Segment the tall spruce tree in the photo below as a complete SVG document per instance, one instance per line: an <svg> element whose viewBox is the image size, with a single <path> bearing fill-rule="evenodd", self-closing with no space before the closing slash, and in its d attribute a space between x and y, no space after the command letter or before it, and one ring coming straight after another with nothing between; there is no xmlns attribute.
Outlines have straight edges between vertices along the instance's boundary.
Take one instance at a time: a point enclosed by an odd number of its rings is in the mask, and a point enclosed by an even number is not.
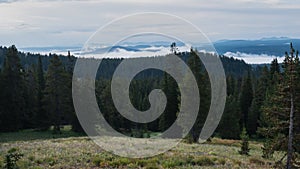
<svg viewBox="0 0 300 169"><path fill-rule="evenodd" d="M197 142L199 138L201 131L203 127L209 110L210 102L209 87L210 87L209 83L209 79L207 74L206 72L202 70L202 66L201 61L198 55L197 56L197 51L192 50L191 48L190 56L188 60L188 65L191 70L193 73L198 85L200 98L200 103L198 115L195 123L189 133L189 136L193 138L192 139L193 142Z"/></svg>
<svg viewBox="0 0 300 169"><path fill-rule="evenodd" d="M102 80L97 81L96 84L96 90L98 101L99 106L102 113L107 122L115 129L118 130L121 128L123 123L122 116L115 107L114 104L111 94L111 83L110 81L106 81L101 79ZM122 92L123 91L120 87L120 92Z"/></svg>
<svg viewBox="0 0 300 169"><path fill-rule="evenodd" d="M257 134L257 130L259 126L259 121L261 114L261 108L263 104L266 97L266 93L270 83L270 75L267 66L264 66L262 70L262 72L261 76L258 80L257 84L255 88L254 96L252 101L251 106L249 109L248 122L247 126L249 135L252 136Z"/></svg>
<svg viewBox="0 0 300 169"><path fill-rule="evenodd" d="M164 74L163 82L162 86L163 90L166 95L167 99L167 103L166 108L160 119L159 123L159 127L161 131L164 131L170 127L175 121L177 117L177 114L179 110L179 100L178 98L179 94L177 85L175 80L171 78L171 76L165 73Z"/></svg>
<svg viewBox="0 0 300 169"><path fill-rule="evenodd" d="M46 76L45 98L44 101L45 108L48 112L51 117L54 128L53 127L53 132L56 133L61 133L60 128L62 124L63 120L65 116L66 106L68 102L67 98L69 93L67 92L69 87L66 82L67 79L66 72L63 66L61 61L57 55L55 55L51 58L49 67Z"/></svg>
<svg viewBox="0 0 300 169"><path fill-rule="evenodd" d="M276 151L286 151L287 160L286 161L286 168L299 167L299 152L300 148L298 142L300 141L299 137L300 131L300 123L298 122L300 111L300 106L296 103L299 103L300 87L299 83L300 81L300 67L298 55L298 51L295 56L295 51L292 44L290 45L291 50L290 55L286 52L285 59L283 65L283 73L279 76L279 80L274 88L275 90L272 95L270 95L263 108L263 114L266 121L264 126L260 128L260 133L267 138L266 143L263 148L264 157L270 157Z"/></svg>
<svg viewBox="0 0 300 169"><path fill-rule="evenodd" d="M35 128L36 126L36 122L35 115L37 112L37 80L35 74L35 69L34 65L32 65L26 70L25 75L25 88L26 90L24 91L25 97L25 115L23 120L24 126L23 124L23 128L27 129L30 128Z"/></svg>
<svg viewBox="0 0 300 169"><path fill-rule="evenodd" d="M296 113L299 114L299 106L297 106L297 102L299 102L300 86L297 84L300 80L299 74L297 73L297 69L299 72L300 68L298 53L298 50L295 57L295 50L293 47L292 42L290 45L290 57L286 51L286 58L284 64L284 69L286 70L286 74L285 75L287 79L288 84L287 86L289 91L288 92L290 96L290 104L289 121L289 125L288 123L289 129L288 135L287 156L287 160L286 167L287 169L291 169L292 167L292 162L294 155L294 136L297 131L295 133L295 123L296 125L295 119Z"/></svg>
<svg viewBox="0 0 300 169"><path fill-rule="evenodd" d="M23 127L23 122L25 115L25 95L24 91L25 91L24 75L24 71L20 63L20 60L18 56L18 52L17 48L13 45L14 46L9 47L7 51L3 68L2 76L1 89L1 111L1 124L0 131L17 131Z"/></svg>
<svg viewBox="0 0 300 169"><path fill-rule="evenodd" d="M51 123L50 114L45 110L45 106L43 101L44 99L45 81L44 73L43 69L43 65L41 56L40 55L38 59L37 72L37 84L38 82L37 91L37 111L35 115L36 127L39 130L43 130L41 131L48 130L51 125Z"/></svg>
<svg viewBox="0 0 300 169"><path fill-rule="evenodd" d="M241 134L240 137L242 141L241 146L241 151L240 149L239 154L244 155L249 155L250 148L249 147L249 137L246 131L246 129L244 126Z"/></svg>
<svg viewBox="0 0 300 169"><path fill-rule="evenodd" d="M248 73L246 77L244 77L241 88L240 99L240 106L241 114L240 127L243 126L245 126L247 130L247 132L249 131L248 124L248 117L249 109L251 105L253 97L253 92L251 76L250 71L248 71Z"/></svg>
<svg viewBox="0 0 300 169"><path fill-rule="evenodd" d="M280 68L277 58L275 58L271 63L270 70L270 74L271 80L272 78L275 73L279 73L280 72Z"/></svg>
<svg viewBox="0 0 300 169"><path fill-rule="evenodd" d="M240 120L240 110L239 103L238 98L237 83L233 76L228 76L227 79L227 96L225 108L219 125L217 131L220 136L225 139L239 139L239 138L241 131L239 124Z"/></svg>
<svg viewBox="0 0 300 169"><path fill-rule="evenodd" d="M65 66L66 74L66 85L67 87L65 92L67 93L65 107L66 107L65 114L67 114L68 124L69 122L72 126L72 130L76 132L83 132L83 128L82 128L78 119L73 105L72 92L72 82L73 70L76 60L76 59L73 55L72 57L69 50L68 52L68 58Z"/></svg>

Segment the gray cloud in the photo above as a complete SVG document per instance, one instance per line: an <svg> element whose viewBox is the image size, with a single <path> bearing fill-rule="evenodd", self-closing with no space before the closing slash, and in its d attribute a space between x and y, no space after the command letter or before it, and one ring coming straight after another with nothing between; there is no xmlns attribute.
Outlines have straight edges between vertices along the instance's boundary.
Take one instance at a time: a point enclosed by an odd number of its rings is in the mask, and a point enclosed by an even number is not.
<svg viewBox="0 0 300 169"><path fill-rule="evenodd" d="M158 0L113 0L115 1L103 0L99 1L93 0L84 1L80 0L64 0L60 1L40 0L0 0L0 15L3 16L0 21L0 45L7 45L13 42L20 46L45 45L69 45L83 43L100 27L108 23L112 20L130 14L140 12L161 12L173 14L185 18L197 26L213 40L224 39L253 39L271 36L281 36L300 37L300 33L298 30L300 23L296 21L300 13L300 2L296 1L286 0L227 0L229 1L219 0L203 1L197 0L175 1L168 0L164 1ZM159 26L171 26L167 23ZM290 24L290 28L285 26ZM106 35L110 37L115 35ZM27 40L28 36L31 40Z"/></svg>
<svg viewBox="0 0 300 169"><path fill-rule="evenodd" d="M19 0L0 0L0 3L10 3L18 1Z"/></svg>

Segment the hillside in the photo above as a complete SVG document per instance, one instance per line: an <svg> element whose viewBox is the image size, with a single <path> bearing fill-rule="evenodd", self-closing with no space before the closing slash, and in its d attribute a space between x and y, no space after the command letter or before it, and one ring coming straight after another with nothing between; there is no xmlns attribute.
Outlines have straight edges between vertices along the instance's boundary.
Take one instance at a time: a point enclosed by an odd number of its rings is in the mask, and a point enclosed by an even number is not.
<svg viewBox="0 0 300 169"><path fill-rule="evenodd" d="M217 138L213 138L212 141L204 144L189 144L182 142L172 149L160 155L151 158L133 159L119 157L103 150L96 145L89 137L79 137L69 132L67 127L63 132L65 136L68 135L68 138L48 138L42 133L30 131L26 131L15 133L0 134L1 149L0 154L0 168L3 168L4 157L8 150L12 148L17 148L24 156L17 162L18 166L22 169L59 168L189 168L193 169L200 168L226 168L230 169L235 168L247 168L249 169L262 168L269 169L274 162L280 157L275 154L274 159L268 160L261 158L261 150L262 144L257 142L250 142L250 156L243 156L238 153L240 144L240 141L232 140L222 140ZM4 137L14 139L12 140L8 141L3 140ZM39 139L36 138L40 135Z"/></svg>

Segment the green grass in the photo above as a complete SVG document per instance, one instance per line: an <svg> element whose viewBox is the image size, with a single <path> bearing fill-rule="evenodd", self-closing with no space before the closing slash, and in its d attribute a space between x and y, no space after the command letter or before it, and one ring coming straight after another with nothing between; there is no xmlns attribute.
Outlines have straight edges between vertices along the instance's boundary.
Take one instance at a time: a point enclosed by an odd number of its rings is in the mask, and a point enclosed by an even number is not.
<svg viewBox="0 0 300 169"><path fill-rule="evenodd" d="M36 132L29 130L16 133L4 133L0 134L0 169L4 164L4 158L8 150L12 148L17 148L24 154L23 158L17 162L18 166L22 169L55 168L150 168L154 169L169 168L243 168L271 168L271 164L280 158L279 154L275 154L274 159L268 160L261 158L262 153L261 148L262 144L258 142L250 142L250 156L242 156L238 153L240 141L232 140L225 140L214 138L210 143L202 144L187 144L183 142L179 144L174 148L165 153L151 158L133 159L116 156L99 148L96 144L87 137L78 137L81 135L71 132L67 126L63 131L63 135L52 135L51 132Z"/></svg>
<svg viewBox="0 0 300 169"><path fill-rule="evenodd" d="M75 137L84 136L84 134L77 133L72 131L71 128L71 126L64 126L61 130L62 133L60 134L52 134L52 132L51 130L45 131L37 131L30 129L17 132L0 133L0 143L10 142L19 141L23 141L40 140L44 140L62 138Z"/></svg>

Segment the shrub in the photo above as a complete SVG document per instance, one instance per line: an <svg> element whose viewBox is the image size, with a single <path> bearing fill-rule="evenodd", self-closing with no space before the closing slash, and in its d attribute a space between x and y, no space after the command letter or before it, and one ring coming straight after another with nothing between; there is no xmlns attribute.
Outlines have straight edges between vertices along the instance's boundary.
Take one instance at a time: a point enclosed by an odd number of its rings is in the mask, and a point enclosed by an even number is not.
<svg viewBox="0 0 300 169"><path fill-rule="evenodd" d="M145 159L138 159L136 162L137 165L141 167L143 167L147 165L148 161Z"/></svg>
<svg viewBox="0 0 300 169"><path fill-rule="evenodd" d="M162 166L165 168L173 168L177 166L178 166L176 162L176 161L169 159L165 161L162 163Z"/></svg>
<svg viewBox="0 0 300 169"><path fill-rule="evenodd" d="M57 164L57 160L51 157L45 157L47 158L43 159L44 162L51 166L55 166L53 165Z"/></svg>
<svg viewBox="0 0 300 169"><path fill-rule="evenodd" d="M118 158L114 159L114 160L110 162L110 165L113 167L125 166L131 163L130 159L126 158Z"/></svg>
<svg viewBox="0 0 300 169"><path fill-rule="evenodd" d="M193 164L201 166L208 166L215 165L215 163L213 159L209 157L205 156L200 156L202 157L195 158L192 162Z"/></svg>
<svg viewBox="0 0 300 169"><path fill-rule="evenodd" d="M29 155L28 160L33 161L35 160L35 157L34 156L30 156Z"/></svg>
<svg viewBox="0 0 300 169"><path fill-rule="evenodd" d="M267 141L265 142L264 143L264 147L263 145L262 150L263 154L262 157L266 159L271 159L273 157L274 151L274 150L271 143L269 142L271 141Z"/></svg>
<svg viewBox="0 0 300 169"><path fill-rule="evenodd" d="M40 159L36 159L35 162L37 164L42 164L42 160Z"/></svg>
<svg viewBox="0 0 300 169"><path fill-rule="evenodd" d="M23 154L19 152L19 150L15 148L11 148L13 149L8 150L7 154L5 156L5 163L4 168L9 169L13 169L18 168L17 164L16 164L18 160L20 160L23 156Z"/></svg>
<svg viewBox="0 0 300 169"><path fill-rule="evenodd" d="M92 162L95 166L99 167L101 162L102 162L102 159L98 156L94 157L92 160Z"/></svg>
<svg viewBox="0 0 300 169"><path fill-rule="evenodd" d="M190 144L194 143L193 138L191 135L192 134L188 134L184 139L183 141L188 144Z"/></svg>
<svg viewBox="0 0 300 169"><path fill-rule="evenodd" d="M7 154L5 156L5 163L4 168L9 169L13 169L18 168L17 164L16 164L18 160L20 160L23 156L23 154L19 152L19 150L15 148L11 148L13 149L8 150Z"/></svg>
<svg viewBox="0 0 300 169"><path fill-rule="evenodd" d="M137 164L133 163L131 163L126 166L129 168L139 168Z"/></svg>
<svg viewBox="0 0 300 169"><path fill-rule="evenodd" d="M242 155L249 155L249 150L250 152L249 145L249 141L248 143L249 137L246 131L245 127L244 127L240 137L241 137L242 141L241 150L238 152Z"/></svg>

